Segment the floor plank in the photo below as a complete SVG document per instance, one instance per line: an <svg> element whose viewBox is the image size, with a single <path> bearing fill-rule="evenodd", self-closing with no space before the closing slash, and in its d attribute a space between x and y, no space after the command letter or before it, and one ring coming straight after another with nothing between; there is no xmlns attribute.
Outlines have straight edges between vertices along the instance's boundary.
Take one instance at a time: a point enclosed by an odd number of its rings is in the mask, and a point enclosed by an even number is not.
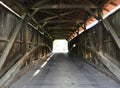
<svg viewBox="0 0 120 88"><path fill-rule="evenodd" d="M75 57L69 56L68 54L64 54L60 53L62 54L55 54L41 70L40 67L40 66L36 68L33 69L29 72L23 77L11 86L10 88L120 88L120 85L115 82L107 77L103 74L89 65L83 62L77 58ZM35 74L36 72L36 76Z"/></svg>

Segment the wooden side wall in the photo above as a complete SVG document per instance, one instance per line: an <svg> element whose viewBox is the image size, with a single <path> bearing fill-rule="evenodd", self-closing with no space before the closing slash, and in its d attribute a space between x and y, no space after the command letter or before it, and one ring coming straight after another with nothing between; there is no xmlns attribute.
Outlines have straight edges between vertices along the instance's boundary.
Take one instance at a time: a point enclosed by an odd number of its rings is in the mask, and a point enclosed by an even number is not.
<svg viewBox="0 0 120 88"><path fill-rule="evenodd" d="M102 21L93 27L88 30L85 31L81 34L69 42L69 51L82 58L83 58L91 63L95 64L97 66L102 68L103 69L111 70L109 71L111 72L118 77L119 80L119 74L118 76L120 69L120 50L119 46L116 42L114 35L116 35L118 38L117 42L119 42L120 40L120 10L118 10L118 11L106 18L106 19L110 24L110 26L114 29L112 30L116 32L115 33L113 36L110 32L104 25Z"/></svg>
<svg viewBox="0 0 120 88"><path fill-rule="evenodd" d="M27 62L26 61L27 65L31 63L30 61L35 60L41 58L51 52L52 45L52 41L47 37L44 37L46 36L42 34L27 23L25 21L24 26L22 26L20 30L16 40L6 59L4 64L3 65L1 70L0 71L0 77L1 77L16 63L23 55L29 51L34 47L41 44L41 47L34 53L32 54L30 59ZM0 57L2 56L7 44L9 41L11 37L16 29L18 24L20 24L20 20L22 20L16 16L12 13L3 7L1 5L0 10ZM47 39L48 41L46 42L43 40Z"/></svg>

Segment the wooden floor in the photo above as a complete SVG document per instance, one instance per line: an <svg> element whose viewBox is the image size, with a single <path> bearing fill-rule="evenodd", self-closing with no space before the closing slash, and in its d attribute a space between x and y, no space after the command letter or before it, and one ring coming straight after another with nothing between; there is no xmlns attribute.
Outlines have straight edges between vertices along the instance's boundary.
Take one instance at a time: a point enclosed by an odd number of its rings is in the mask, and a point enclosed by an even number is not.
<svg viewBox="0 0 120 88"><path fill-rule="evenodd" d="M78 58L70 56L67 54L55 54L50 60L40 67L40 66L33 69L29 72L23 77L11 86L10 88L120 88L120 85L115 82L104 75L100 72L95 69L89 65L79 60ZM46 65L45 66L45 67L42 66Z"/></svg>

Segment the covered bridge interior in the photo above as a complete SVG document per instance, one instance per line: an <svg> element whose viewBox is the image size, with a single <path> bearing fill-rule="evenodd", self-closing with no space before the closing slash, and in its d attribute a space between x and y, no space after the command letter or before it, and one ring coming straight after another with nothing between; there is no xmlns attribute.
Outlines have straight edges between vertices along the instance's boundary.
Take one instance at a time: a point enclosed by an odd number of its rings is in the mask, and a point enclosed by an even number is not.
<svg viewBox="0 0 120 88"><path fill-rule="evenodd" d="M0 0L0 88L58 88L113 88L120 88L120 42L120 0ZM68 48L69 52L67 55L70 57L66 59L72 58L76 61L69 59L77 64L85 63L86 69L91 69L95 68L100 71L97 73L101 72L116 82L108 85L102 84L89 84L89 86L86 82L78 86L74 81L69 85L67 84L61 84L61 87L58 87L58 84L51 86L50 82L42 87L40 85L33 85L29 84L33 87L27 86L21 87L15 86L17 87L10 87L15 81L19 79L26 73L37 66L42 66L46 64L46 61L49 61L47 57L52 58L50 64L54 64L54 62L61 66L64 72L53 70L57 75L61 73L64 77L67 72L67 70L73 68L74 70L69 71L75 71L74 66L66 61L64 54L57 54L52 57L53 53L52 54L53 46L53 41L56 39L66 39L68 42ZM76 77L70 80L64 79L62 80L70 82ZM78 69L82 68L82 66L76 66ZM90 70L85 72L92 74ZM60 80L60 77L55 79L56 80ZM94 74L96 70L92 72ZM74 74L80 74L79 72ZM92 78L94 75L90 75ZM40 80L46 80L44 78ZM45 84L41 81L39 81L43 84ZM109 81L105 81L105 83L107 82ZM104 86L100 86L100 85L104 85ZM50 68L50 66L47 67ZM63 64L63 69L62 67ZM77 75L76 78L77 80ZM101 79L103 82L102 78Z"/></svg>

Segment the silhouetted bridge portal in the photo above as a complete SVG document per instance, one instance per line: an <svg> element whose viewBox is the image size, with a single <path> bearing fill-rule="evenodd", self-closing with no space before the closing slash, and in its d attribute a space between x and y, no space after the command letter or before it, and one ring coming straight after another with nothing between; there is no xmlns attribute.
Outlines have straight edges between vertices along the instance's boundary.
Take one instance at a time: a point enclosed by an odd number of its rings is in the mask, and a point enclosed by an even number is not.
<svg viewBox="0 0 120 88"><path fill-rule="evenodd" d="M0 0L0 88L120 88L120 27L120 0L90 0L92 1L86 0ZM65 54L64 53L54 54L52 53L53 47L53 41L56 39L66 39L68 42L68 46L69 52Z"/></svg>

